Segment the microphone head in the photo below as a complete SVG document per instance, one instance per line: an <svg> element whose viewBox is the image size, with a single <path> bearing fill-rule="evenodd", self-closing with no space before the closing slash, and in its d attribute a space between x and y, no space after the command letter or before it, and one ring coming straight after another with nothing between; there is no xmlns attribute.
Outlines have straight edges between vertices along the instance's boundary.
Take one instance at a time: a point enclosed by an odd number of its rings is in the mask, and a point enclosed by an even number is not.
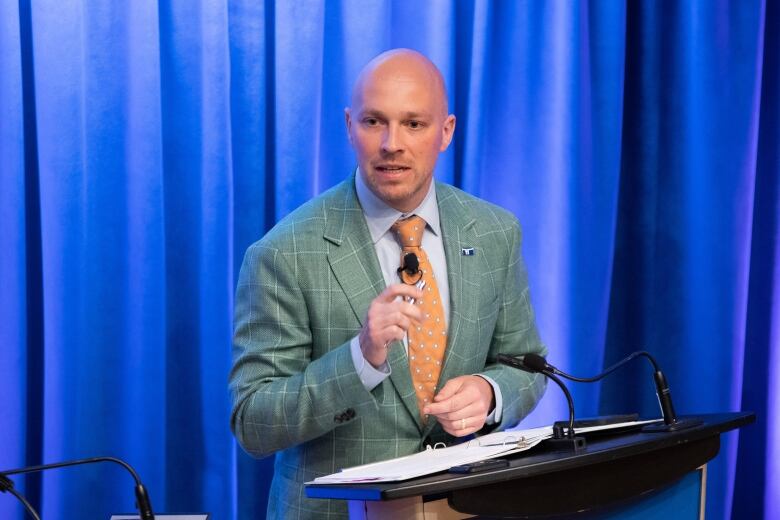
<svg viewBox="0 0 780 520"><path fill-rule="evenodd" d="M409 274L412 275L416 274L419 270L419 259L415 253L407 253L404 257L404 265L402 269Z"/></svg>
<svg viewBox="0 0 780 520"><path fill-rule="evenodd" d="M549 371L550 367L547 363L544 357L534 353L528 353L522 357L524 365L534 372L538 372Z"/></svg>

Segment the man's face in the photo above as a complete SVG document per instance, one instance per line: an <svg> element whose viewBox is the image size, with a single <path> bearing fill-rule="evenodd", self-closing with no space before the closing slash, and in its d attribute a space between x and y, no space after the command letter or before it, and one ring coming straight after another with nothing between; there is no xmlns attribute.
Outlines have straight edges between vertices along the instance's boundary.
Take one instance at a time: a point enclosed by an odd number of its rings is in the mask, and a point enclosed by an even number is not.
<svg viewBox="0 0 780 520"><path fill-rule="evenodd" d="M443 90L433 74L417 63L407 64L402 58L399 63L386 63L369 72L356 89L351 108L346 109L345 114L350 141L355 151L363 179L373 193L391 207L404 212L413 210L422 202L429 188L438 154L446 149L451 140L455 124L454 115L447 116L443 97Z"/></svg>

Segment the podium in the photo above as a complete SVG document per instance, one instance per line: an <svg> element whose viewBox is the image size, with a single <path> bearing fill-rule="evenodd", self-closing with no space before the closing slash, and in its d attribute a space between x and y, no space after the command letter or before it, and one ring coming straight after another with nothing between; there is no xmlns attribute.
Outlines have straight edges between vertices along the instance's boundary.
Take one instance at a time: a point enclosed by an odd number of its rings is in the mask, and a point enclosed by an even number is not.
<svg viewBox="0 0 780 520"><path fill-rule="evenodd" d="M699 505L697 518L703 515L703 498L706 463L717 455L720 447L720 434L756 421L752 411L691 416L702 420L702 425L680 431L651 433L640 430L609 435L590 435L585 448L576 452L551 451L542 445L509 457L509 466L485 472L470 474L441 473L401 482L349 484L308 484L305 493L311 498L329 498L349 501L350 518L468 518L472 517L501 518L566 518L576 514L590 518L619 518L620 509L641 508L644 501L653 500L662 505L670 500L696 501ZM676 486L680 489L662 494Z"/></svg>

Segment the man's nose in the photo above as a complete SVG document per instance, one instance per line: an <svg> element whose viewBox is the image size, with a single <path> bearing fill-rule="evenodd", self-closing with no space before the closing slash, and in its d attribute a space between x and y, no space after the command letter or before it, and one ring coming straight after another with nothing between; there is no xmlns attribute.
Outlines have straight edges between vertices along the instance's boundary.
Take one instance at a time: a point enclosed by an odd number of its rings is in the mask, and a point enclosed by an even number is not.
<svg viewBox="0 0 780 520"><path fill-rule="evenodd" d="M402 151L403 148L402 143L402 139L398 125L392 124L387 126L382 143L382 149L385 153L392 154Z"/></svg>

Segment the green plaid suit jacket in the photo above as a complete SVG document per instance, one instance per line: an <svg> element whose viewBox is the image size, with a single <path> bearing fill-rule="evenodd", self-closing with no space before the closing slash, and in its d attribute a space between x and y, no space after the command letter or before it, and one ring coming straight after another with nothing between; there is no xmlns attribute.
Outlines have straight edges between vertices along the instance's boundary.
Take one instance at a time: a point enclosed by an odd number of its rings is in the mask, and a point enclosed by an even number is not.
<svg viewBox="0 0 780 520"><path fill-rule="evenodd" d="M388 352L392 375L369 393L362 384L352 362L349 342L359 331L370 303L385 287L381 269L354 189L354 176L284 217L266 236L248 249L240 272L235 304L234 364L229 378L233 403L231 426L243 449L258 457L277 453L267 516L290 518L339 518L347 516L345 503L305 498L303 483L343 468L415 453L427 443L451 440L434 419L421 425L403 343L395 342ZM496 364L497 353L546 353L536 331L525 270L520 253L521 233L517 219L507 211L439 182L436 187L451 298L448 342L439 386L455 376L480 373L490 376L499 386L504 400L500 428L514 425L533 409L545 389L543 378ZM474 248L476 254L464 257L461 248Z"/></svg>

